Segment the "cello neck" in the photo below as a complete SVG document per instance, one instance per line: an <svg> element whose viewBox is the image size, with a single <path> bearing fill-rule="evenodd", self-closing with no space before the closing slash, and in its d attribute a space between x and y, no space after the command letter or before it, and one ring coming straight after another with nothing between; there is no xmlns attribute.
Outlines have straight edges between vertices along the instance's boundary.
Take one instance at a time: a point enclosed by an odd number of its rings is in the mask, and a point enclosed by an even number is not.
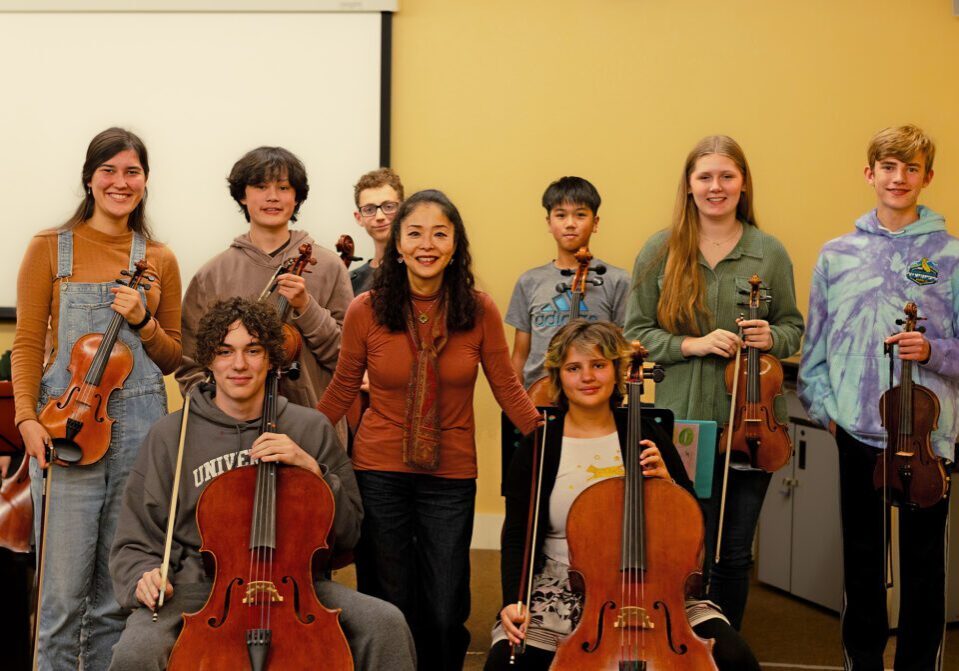
<svg viewBox="0 0 959 671"><path fill-rule="evenodd" d="M625 466L625 477L621 561L621 571L641 571L646 569L646 550L645 546L643 477L639 457L641 450L642 431L641 424L641 398L643 386L641 381L631 381L627 384L628 412L628 424L626 450L622 460ZM640 365L639 376L643 374Z"/></svg>
<svg viewBox="0 0 959 671"><path fill-rule="evenodd" d="M263 549L276 550L276 462L268 462L260 461L257 465L257 475L253 506L254 512L250 538L250 550ZM278 374L272 368L267 377L260 433L277 432Z"/></svg>
<svg viewBox="0 0 959 671"><path fill-rule="evenodd" d="M570 321L580 318L580 305L584 292L582 291L575 290L571 292L571 302L569 316Z"/></svg>

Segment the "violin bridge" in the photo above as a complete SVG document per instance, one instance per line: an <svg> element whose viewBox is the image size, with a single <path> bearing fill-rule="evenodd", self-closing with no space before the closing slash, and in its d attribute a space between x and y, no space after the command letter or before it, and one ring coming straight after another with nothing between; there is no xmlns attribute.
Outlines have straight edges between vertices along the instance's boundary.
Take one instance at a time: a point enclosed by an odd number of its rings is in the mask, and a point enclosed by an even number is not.
<svg viewBox="0 0 959 671"><path fill-rule="evenodd" d="M630 606L626 606L621 609L614 626L616 628L645 629L654 629L655 625L648 615L645 608Z"/></svg>
<svg viewBox="0 0 959 671"><path fill-rule="evenodd" d="M246 596L242 599L242 603L247 604L256 602L259 593L266 593L271 602L283 602L284 598L279 593L273 582L269 581L252 581L248 583L246 590Z"/></svg>

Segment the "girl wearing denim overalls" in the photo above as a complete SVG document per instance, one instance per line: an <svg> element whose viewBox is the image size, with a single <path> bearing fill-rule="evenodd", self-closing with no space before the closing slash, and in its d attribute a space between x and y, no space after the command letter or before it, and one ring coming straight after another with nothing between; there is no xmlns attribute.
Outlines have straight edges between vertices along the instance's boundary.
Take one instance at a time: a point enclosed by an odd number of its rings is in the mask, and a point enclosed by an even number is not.
<svg viewBox="0 0 959 671"><path fill-rule="evenodd" d="M126 320L118 336L132 351L134 366L124 385L109 398L108 413L115 421L109 450L99 462L86 466L53 466L45 535L45 562L40 611L38 669L59 671L80 666L86 671L106 670L127 616L114 599L107 561L124 483L150 425L167 412L163 374L172 373L180 361L180 278L176 261L169 249L151 240L144 214L149 167L146 149L137 135L112 127L91 140L82 172L83 202L65 225L32 238L18 276L17 326L13 349L13 371L17 424L30 456L36 531L38 531L43 468L47 467L43 448L51 439L36 417L48 400L63 394L72 376L68 369L73 344L86 333L103 333L116 312ZM155 280L147 293L115 283L121 271L144 257ZM45 357L49 322L52 351Z"/></svg>

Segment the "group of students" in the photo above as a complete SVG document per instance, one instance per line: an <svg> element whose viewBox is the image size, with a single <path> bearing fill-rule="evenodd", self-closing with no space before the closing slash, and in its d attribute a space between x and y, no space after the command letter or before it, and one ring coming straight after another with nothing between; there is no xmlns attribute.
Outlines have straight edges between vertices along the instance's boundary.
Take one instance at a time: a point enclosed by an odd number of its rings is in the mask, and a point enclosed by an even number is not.
<svg viewBox="0 0 959 671"><path fill-rule="evenodd" d="M555 399L553 439L548 445L532 604L516 607L525 526L530 514L531 443L524 444L508 466L502 557L503 602L486 668L548 668L556 647L575 625L583 602L569 582L565 522L575 496L597 480L624 474L621 403L629 340L639 339L667 374L656 386L656 403L679 418L725 422L730 410L724 368L744 345L784 358L798 352L805 324L796 305L792 266L784 245L756 225L751 172L740 145L724 135L705 138L689 153L681 176L672 224L642 245L632 275L610 265L577 306L581 319L569 323L571 293L555 290L599 228L600 193L584 178L563 176L542 195L547 225L556 242L555 259L520 276L504 320L516 330L511 354L496 303L474 286L469 240L460 212L444 193L428 189L406 197L399 177L387 168L365 174L355 186L355 217L376 245L373 259L349 274L340 259L291 226L309 190L304 164L283 148L261 147L245 154L229 173L229 190L250 227L192 277L182 301L178 266L171 250L154 240L144 214L149 166L146 147L135 134L113 127L93 138L81 173L85 196L71 220L32 239L18 278L18 316L13 355L16 420L29 455L37 511L49 436L37 412L69 386L72 345L86 333L103 331L115 313L126 320L119 337L133 352L134 370L108 403L116 422L107 456L91 466L56 467L47 505L38 669L164 669L181 625L180 614L200 609L210 592L195 516L199 495L218 474L255 461L274 461L307 469L326 480L336 500L334 551L355 553L358 593L317 575L316 592L328 607L342 608L341 622L358 668L461 669L469 642L469 553L477 478L473 393L480 364L499 405L522 434L530 436L543 421L524 388L548 376ZM885 613L881 497L871 486L873 466L886 441L878 409L884 343L896 344L899 358L917 361L918 380L938 395L943 411L932 442L949 469L954 457L959 371L959 242L946 232L943 218L917 203L933 174L934 144L918 127L905 126L883 130L870 141L866 177L877 193L877 207L856 222L856 230L825 245L814 274L800 376L800 395L812 418L835 433L839 448L845 572L842 630L847 669L880 669L889 631ZM718 464L712 496L702 502L706 531L702 589L687 595L687 616L699 636L713 639L718 669L759 668L739 631L746 605L755 528L771 474L738 463L730 470L719 561L713 564L722 482ZM947 498L932 508L901 512L903 582L896 669L941 668L944 613ZM282 298L292 309L290 321L302 338L298 380L284 379L276 433L258 431L267 370L283 365L281 323L269 303ZM640 461L644 473L692 489L670 437L650 426ZM168 415L162 375L174 373L191 402L179 492L171 492L182 411ZM312 273L278 275L270 302L256 301L275 273L305 242L314 245ZM179 498L164 605L155 624L167 518L171 495ZM760 276L774 299L747 321L737 305L751 275ZM890 335L906 300L915 301L928 318L926 331ZM145 258L154 277L149 293L115 283L116 274ZM362 389L370 402L348 452L344 418ZM510 662L509 646L526 637L527 653ZM776 415L787 420L783 398L776 399Z"/></svg>

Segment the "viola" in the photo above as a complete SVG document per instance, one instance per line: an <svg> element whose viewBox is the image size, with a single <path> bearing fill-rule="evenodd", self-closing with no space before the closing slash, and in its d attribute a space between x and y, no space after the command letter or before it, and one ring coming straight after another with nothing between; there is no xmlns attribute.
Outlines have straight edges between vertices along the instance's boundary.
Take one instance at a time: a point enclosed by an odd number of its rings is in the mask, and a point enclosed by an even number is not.
<svg viewBox="0 0 959 671"><path fill-rule="evenodd" d="M571 295L570 299L569 322L580 318L580 307L586 293L586 285L602 286L604 280L600 277L589 277L590 271L597 275L604 275L607 267L600 265L590 267L593 257L587 247L581 247L574 256L578 264L576 269L563 269L559 272L565 276L573 276L571 283L561 282L556 285L557 294L565 294L568 290ZM529 388L527 392L534 405L546 407L555 405L553 399L553 391L548 375L535 381Z"/></svg>
<svg viewBox="0 0 959 671"><path fill-rule="evenodd" d="M886 501L913 508L928 508L945 498L948 492L950 479L945 471L942 460L932 450L931 433L937 427L940 410L939 400L930 389L914 382L912 378L913 361L901 360L900 384L892 387L881 395L879 407L882 423L887 433L887 447L877 461L874 473L874 486L883 492ZM924 332L924 327L916 327L917 322L926 319L919 316L916 303L908 302L903 310L907 319L897 319L895 324L903 326L905 332L917 331Z"/></svg>
<svg viewBox="0 0 959 671"><path fill-rule="evenodd" d="M301 334L297 328L290 324L288 320L292 309L286 297L280 295L275 306L281 320L284 339L284 363L288 365L298 360L302 352L303 343ZM272 277L268 286L259 297L260 302L266 300L276 289L276 279L283 274L291 274L300 276L310 272L307 267L318 263L312 255L312 244L304 243L298 247L298 256L287 259L277 270Z"/></svg>
<svg viewBox="0 0 959 671"><path fill-rule="evenodd" d="M702 514L696 500L682 488L661 478L644 478L639 461L641 450L641 398L644 378L653 373L644 369L645 350L636 342L628 386L628 436L623 461L627 476L604 480L586 489L575 499L567 519L571 584L579 583L585 596L582 616L575 630L559 645L551 669L630 671L717 670L711 651L713 642L700 639L692 630L685 612L686 582L699 571L704 537Z"/></svg>
<svg viewBox="0 0 959 671"><path fill-rule="evenodd" d="M49 400L37 418L51 436L58 459L63 464L89 465L98 462L109 448L114 420L108 414L108 401L113 392L121 389L134 366L133 355L128 346L117 338L125 320L121 314L115 312L104 334L90 333L79 338L72 348L69 367L71 378L66 390L61 396ZM120 274L130 278L127 282L117 278L117 282L135 289L142 286L146 291L150 287L143 280L155 281L154 277L147 275L147 264L144 259L135 263L135 271L122 270Z"/></svg>
<svg viewBox="0 0 959 671"><path fill-rule="evenodd" d="M344 263L347 269L348 269L353 261L362 261L364 258L355 256L355 244L351 236L347 234L343 234L338 239L335 245L336 252L339 253L341 259Z"/></svg>
<svg viewBox="0 0 959 671"><path fill-rule="evenodd" d="M169 671L204 669L208 671L250 669L254 671L321 668L338 671L353 669L352 657L339 621L339 610L326 609L318 600L314 591L312 563L315 555L330 550L327 541L333 521L335 508L331 490L322 478L298 467L262 461L254 465L237 468L217 476L200 495L196 516L202 542L200 550L214 559L215 569L212 591L204 607L195 614L184 615L184 624L168 663ZM277 432L278 373L268 373L261 432Z"/></svg>
<svg viewBox="0 0 959 671"><path fill-rule="evenodd" d="M778 421L775 415L774 399L782 394L783 370L780 361L774 356L744 345L726 368L725 375L727 389L733 394L731 420L722 430L719 443L721 452L730 449L753 467L769 472L777 471L788 463L792 453L792 445L787 426ZM751 287L747 301L749 319L758 319L760 304L771 302L772 298L762 285L761 279L755 273L749 280ZM743 349L746 353L743 366Z"/></svg>

